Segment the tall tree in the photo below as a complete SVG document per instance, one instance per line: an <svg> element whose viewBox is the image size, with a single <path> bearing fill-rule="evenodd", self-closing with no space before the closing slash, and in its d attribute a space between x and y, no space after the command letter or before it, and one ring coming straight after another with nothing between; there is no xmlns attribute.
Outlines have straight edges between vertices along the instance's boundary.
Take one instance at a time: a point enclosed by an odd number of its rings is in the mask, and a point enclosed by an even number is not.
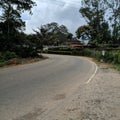
<svg viewBox="0 0 120 120"><path fill-rule="evenodd" d="M25 11L29 11L31 15L31 8L36 4L31 0L24 0L26 1L20 0L1 0L0 3L0 8L2 12L2 15L0 17L0 32L1 36L0 38L0 42L1 42L6 46L2 46L2 48L6 50L11 48L13 43L14 45L17 41L16 40L16 36L19 32L25 28L25 23L26 22L22 21L21 17L21 13Z"/></svg>
<svg viewBox="0 0 120 120"><path fill-rule="evenodd" d="M96 33L92 38L91 42L99 44L109 44L109 43L113 44L120 43L120 0L88 0L82 0L82 7L80 8L80 12L82 15L86 20L89 26L93 28ZM98 42L95 42L96 41Z"/></svg>
<svg viewBox="0 0 120 120"><path fill-rule="evenodd" d="M35 32L42 44L47 45L56 45L61 44L67 40L69 39L67 38L69 33L66 26L63 25L59 26L58 23L54 22L51 23L49 23L45 25L43 25L39 28L37 29L39 30L34 30Z"/></svg>
<svg viewBox="0 0 120 120"><path fill-rule="evenodd" d="M108 3L108 7L109 7L108 11L110 14L109 13L109 18L112 29L112 33L113 37L112 36L113 42L114 43L119 41L120 44L120 0L115 0L111 1L109 0L107 1Z"/></svg>
<svg viewBox="0 0 120 120"><path fill-rule="evenodd" d="M82 6L79 11L86 20L89 26L95 31L95 35L94 36L93 35L91 39L91 43L94 42L92 43L101 44L102 42L102 41L104 42L102 39L103 34L102 33L103 28L101 26L104 22L105 24L105 16L107 5L107 4L106 0L98 0L100 1L96 0L82 0Z"/></svg>
<svg viewBox="0 0 120 120"><path fill-rule="evenodd" d="M70 40L71 42L71 40L73 36L73 34L72 33L68 33L67 37L69 42Z"/></svg>
<svg viewBox="0 0 120 120"><path fill-rule="evenodd" d="M82 25L84 26L80 26L77 30L76 32L77 38L85 40L87 39L91 39L92 35L93 31L94 32L92 28L88 25Z"/></svg>

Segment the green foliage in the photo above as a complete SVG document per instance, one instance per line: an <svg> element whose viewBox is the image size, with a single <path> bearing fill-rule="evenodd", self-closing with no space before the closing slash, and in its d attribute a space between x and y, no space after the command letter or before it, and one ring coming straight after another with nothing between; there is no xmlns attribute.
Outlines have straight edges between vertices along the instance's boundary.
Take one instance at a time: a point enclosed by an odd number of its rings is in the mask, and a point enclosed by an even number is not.
<svg viewBox="0 0 120 120"><path fill-rule="evenodd" d="M31 0L0 0L0 11L2 12L0 18L0 51L4 52L5 51L13 51L17 53L15 54L18 54L17 50L21 51L21 48L25 45L27 44L25 43L29 41L26 41L26 35L19 31L23 31L25 27L25 23L21 18L21 14L25 11L29 11L31 15L31 11L32 7L36 4ZM13 54L7 52L4 54L8 54L8 58L8 59L14 56ZM7 56L5 57L6 59L7 57Z"/></svg>
<svg viewBox="0 0 120 120"><path fill-rule="evenodd" d="M118 50L109 50L105 51L105 56L102 56L102 51L100 50L84 49L83 51L83 55L86 56L93 57L99 60L100 62L101 59L106 62L116 64L120 64L120 51Z"/></svg>
<svg viewBox="0 0 120 120"><path fill-rule="evenodd" d="M106 50L105 52L105 56L102 55L102 50L94 49L90 49L86 48L80 49L79 50L74 48L75 49L72 49L68 47L69 48L57 48L44 51L46 53L54 54L67 55L72 55L83 56L92 57L98 60L99 61L103 60L103 61L114 65L112 66L118 70L120 70L120 51L118 50Z"/></svg>
<svg viewBox="0 0 120 120"><path fill-rule="evenodd" d="M93 55L93 51L89 49L83 49L83 56L85 56L92 57Z"/></svg>
<svg viewBox="0 0 120 120"><path fill-rule="evenodd" d="M112 29L112 36L113 44L115 42L120 43L120 0L114 0L112 1L108 0L107 3L108 1L108 5L109 9L108 9L111 14L107 15L109 16L109 21L111 25Z"/></svg>
<svg viewBox="0 0 120 120"><path fill-rule="evenodd" d="M70 51L64 51L52 50L48 50L44 51L45 53L54 54L67 55L72 55L72 52Z"/></svg>
<svg viewBox="0 0 120 120"><path fill-rule="evenodd" d="M13 58L17 58L17 57L16 53L8 51L7 51L3 53L2 56L4 60L8 60Z"/></svg>
<svg viewBox="0 0 120 120"><path fill-rule="evenodd" d="M11 59L19 57L13 52L7 51L5 52L0 52L0 67L4 66L5 65L9 63L7 62Z"/></svg>
<svg viewBox="0 0 120 120"><path fill-rule="evenodd" d="M106 0L99 0L101 1L95 0L82 0L82 5L79 11L85 19L88 24L93 30L92 34L89 33L91 32L87 32L87 36L92 36L91 37L89 37L90 43L90 44L97 45L101 44L101 47L104 44L108 44L113 43L111 44L116 44L120 43L120 10L119 0L112 1ZM83 32L86 37L86 33L86 29L81 29L82 31L77 32L77 36L79 37L83 35ZM110 13L112 14L108 14L108 12ZM82 25L81 28L83 27ZM89 31L89 29L87 30L88 31Z"/></svg>
<svg viewBox="0 0 120 120"><path fill-rule="evenodd" d="M120 62L120 51L116 50L112 51L106 51L106 53L104 59L105 61L110 63L119 64Z"/></svg>
<svg viewBox="0 0 120 120"><path fill-rule="evenodd" d="M84 56L93 57L99 60L102 58L101 51L92 49L85 48L84 50L83 48L82 55Z"/></svg>
<svg viewBox="0 0 120 120"><path fill-rule="evenodd" d="M64 43L65 41L69 41L67 40L72 38L72 34L68 32L68 31L67 27L63 25L59 25L58 23L54 22L51 23L49 23L45 25L42 25L42 26L37 29L39 30L34 30L35 33L37 38L40 40L42 45L58 45Z"/></svg>
<svg viewBox="0 0 120 120"><path fill-rule="evenodd" d="M54 48L49 48L49 50L60 51L72 51L72 48L70 47L56 47Z"/></svg>
<svg viewBox="0 0 120 120"><path fill-rule="evenodd" d="M104 60L102 61L114 64L120 64L120 51L118 50L107 50L106 49L105 54L103 57L102 53L102 50L94 49L85 48L81 49L73 48L75 49L68 47L64 48L52 48L43 52L47 53L58 54L69 55L73 55L86 56L95 58L99 61Z"/></svg>
<svg viewBox="0 0 120 120"><path fill-rule="evenodd" d="M5 60L3 55L0 51L0 63L4 62Z"/></svg>
<svg viewBox="0 0 120 120"><path fill-rule="evenodd" d="M83 40L87 40L92 38L95 31L92 29L93 28L88 25L82 25L84 26L80 26L76 31L77 38L81 38Z"/></svg>
<svg viewBox="0 0 120 120"><path fill-rule="evenodd" d="M20 0L8 0L10 1L6 0L0 0L0 8L4 9L9 5L14 6L14 9L16 9L21 12L26 11L26 10L31 12L31 8L35 5L35 4L36 3L31 0L24 0L26 1Z"/></svg>

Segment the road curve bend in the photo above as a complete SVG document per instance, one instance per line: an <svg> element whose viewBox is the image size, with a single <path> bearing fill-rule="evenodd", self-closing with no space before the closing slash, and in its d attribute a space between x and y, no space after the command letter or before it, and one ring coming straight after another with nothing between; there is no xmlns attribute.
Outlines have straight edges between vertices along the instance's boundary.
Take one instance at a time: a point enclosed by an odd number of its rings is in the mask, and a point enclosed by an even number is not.
<svg viewBox="0 0 120 120"><path fill-rule="evenodd" d="M49 57L49 59L31 64L17 66L13 67L5 68L0 69L0 119L3 120L33 120L37 120L38 117L42 120L46 114L48 114L59 106L66 100L76 92L80 86L82 86L87 83L88 85L91 81L92 77L94 77L95 73L96 73L97 69L96 65L92 62L81 57L72 56L54 55L45 55Z"/></svg>

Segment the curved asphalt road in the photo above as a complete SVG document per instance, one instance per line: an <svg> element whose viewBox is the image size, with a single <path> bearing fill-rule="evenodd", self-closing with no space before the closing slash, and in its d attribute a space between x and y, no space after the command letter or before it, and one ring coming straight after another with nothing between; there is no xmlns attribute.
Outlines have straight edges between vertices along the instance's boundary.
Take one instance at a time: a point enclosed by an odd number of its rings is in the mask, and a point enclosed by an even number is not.
<svg viewBox="0 0 120 120"><path fill-rule="evenodd" d="M25 119L26 120L32 120L32 117L36 115L37 116L39 111L39 117L41 114L41 120L44 112L47 111L49 112L59 105L66 99L73 94L77 89L81 85L85 84L95 71L95 64L83 58L79 57L72 56L46 55L50 58L49 59L39 62L31 64L17 66L8 68L0 69L0 120L14 120L21 120ZM23 118L19 118L21 116L23 116Z"/></svg>

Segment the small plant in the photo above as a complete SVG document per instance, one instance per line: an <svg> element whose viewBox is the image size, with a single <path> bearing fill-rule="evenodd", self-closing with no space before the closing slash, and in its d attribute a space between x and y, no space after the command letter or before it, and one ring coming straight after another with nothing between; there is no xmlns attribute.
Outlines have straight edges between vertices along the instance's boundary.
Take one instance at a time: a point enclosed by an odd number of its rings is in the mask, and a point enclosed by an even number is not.
<svg viewBox="0 0 120 120"><path fill-rule="evenodd" d="M6 61L7 60L14 58L18 58L17 57L16 53L8 51L7 50L4 54L3 52L3 57Z"/></svg>

